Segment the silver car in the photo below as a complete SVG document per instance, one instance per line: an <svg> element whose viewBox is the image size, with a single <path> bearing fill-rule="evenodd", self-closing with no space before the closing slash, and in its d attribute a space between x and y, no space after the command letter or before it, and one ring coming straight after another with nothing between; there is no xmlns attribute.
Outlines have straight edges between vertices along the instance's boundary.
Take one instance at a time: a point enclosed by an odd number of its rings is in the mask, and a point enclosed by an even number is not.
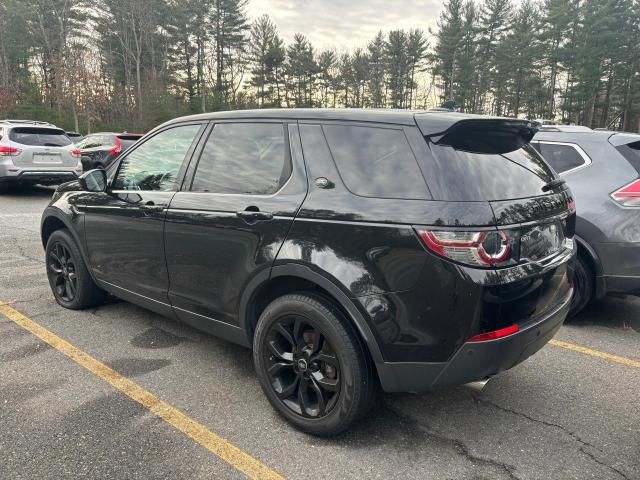
<svg viewBox="0 0 640 480"><path fill-rule="evenodd" d="M0 120L0 192L12 185L45 184L59 184L77 178L82 172L81 155L63 130L50 123L22 120Z"/></svg>

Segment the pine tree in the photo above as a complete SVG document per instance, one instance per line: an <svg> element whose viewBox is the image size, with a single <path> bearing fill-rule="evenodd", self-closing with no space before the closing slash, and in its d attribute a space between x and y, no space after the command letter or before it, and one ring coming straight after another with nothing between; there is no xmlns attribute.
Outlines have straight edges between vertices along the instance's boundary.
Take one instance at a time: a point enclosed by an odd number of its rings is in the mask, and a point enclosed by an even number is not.
<svg viewBox="0 0 640 480"><path fill-rule="evenodd" d="M229 79L230 69L233 65L237 57L241 55L246 45L247 39L246 34L249 27L245 11L248 0L213 0L211 15L212 34L215 53L215 86L216 102L228 105L232 79Z"/></svg>
<svg viewBox="0 0 640 480"><path fill-rule="evenodd" d="M406 33L400 29L389 32L387 41L385 47L385 55L388 61L388 85L392 108L404 108L405 94L409 70L408 45L408 38Z"/></svg>
<svg viewBox="0 0 640 480"><path fill-rule="evenodd" d="M511 9L510 0L485 0L481 6L479 18L479 29L478 52L482 60L479 69L479 73L476 110L483 113L495 113L497 105L489 106L490 94L502 97L503 79L496 75L497 66L496 51L498 45L505 35L510 25Z"/></svg>
<svg viewBox="0 0 640 480"><path fill-rule="evenodd" d="M454 90L454 80L456 73L458 59L460 52L460 47L463 37L463 0L448 0L443 5L443 9L437 22L438 30L430 33L435 36L436 40L433 54L431 59L434 66L433 70L435 75L439 76L442 80L442 100L448 100L453 98ZM473 20L475 24L475 17Z"/></svg>
<svg viewBox="0 0 640 480"><path fill-rule="evenodd" d="M265 100L269 95L269 91L267 89L270 52L276 33L276 27L266 14L254 21L251 27L248 51L250 60L252 65L251 74L251 85L256 88L256 94L259 106L264 106Z"/></svg>
<svg viewBox="0 0 640 480"><path fill-rule="evenodd" d="M388 63L385 50L385 40L382 31L379 31L371 42L367 46L369 65L369 78L368 87L370 94L370 103L373 108L381 108L386 105L385 90L385 76Z"/></svg>

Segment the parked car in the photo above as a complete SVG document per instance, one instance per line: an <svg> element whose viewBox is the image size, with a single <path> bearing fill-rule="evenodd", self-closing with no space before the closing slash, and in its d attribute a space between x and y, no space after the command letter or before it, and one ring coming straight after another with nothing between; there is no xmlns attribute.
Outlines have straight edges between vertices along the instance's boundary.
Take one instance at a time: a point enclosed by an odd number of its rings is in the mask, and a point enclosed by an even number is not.
<svg viewBox="0 0 640 480"><path fill-rule="evenodd" d="M373 401L377 383L388 392L415 391L481 380L518 364L546 344L562 324L570 306L575 213L571 192L528 143L535 133L534 125L524 121L439 112L421 113L354 110L289 110L230 111L180 118L157 127L118 159L118 166L110 183L104 170L94 170L59 188L43 215L41 232L47 260L47 274L55 299L65 308L80 309L98 305L106 292L253 349L255 369L264 392L277 411L298 428L317 435L338 434L364 415Z"/></svg>
<svg viewBox="0 0 640 480"><path fill-rule="evenodd" d="M82 172L79 150L67 148L73 144L63 130L49 123L25 120L0 120L0 191L4 190L11 186L16 186L34 184L59 184L77 178Z"/></svg>
<svg viewBox="0 0 640 480"><path fill-rule="evenodd" d="M593 298L601 298L608 293L640 295L640 179L640 135L603 131L595 131L586 127L572 126L548 126L537 133L532 144L567 182L575 196L577 207L576 239L577 245L577 254L574 298L571 310L572 315L578 314Z"/></svg>
<svg viewBox="0 0 640 480"><path fill-rule="evenodd" d="M78 144L79 142L83 140L84 136L80 133L72 131L67 131L66 133L67 135L74 144Z"/></svg>
<svg viewBox="0 0 640 480"><path fill-rule="evenodd" d="M82 162L85 170L96 169L94 168L102 169L106 168L122 153L143 136L140 134L118 133L112 133L104 132L87 135L77 146L80 150L82 155Z"/></svg>

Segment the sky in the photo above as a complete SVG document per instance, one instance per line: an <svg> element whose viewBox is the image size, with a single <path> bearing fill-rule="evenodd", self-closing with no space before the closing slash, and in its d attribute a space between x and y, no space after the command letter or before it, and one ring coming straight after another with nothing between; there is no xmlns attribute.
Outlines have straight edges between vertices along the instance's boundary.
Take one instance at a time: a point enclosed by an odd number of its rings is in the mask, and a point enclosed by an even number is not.
<svg viewBox="0 0 640 480"><path fill-rule="evenodd" d="M429 27L434 28L443 3L434 0L250 0L246 11L253 20L266 12L278 28L279 34L288 44L296 33L304 33L316 49L334 48L339 51L348 50L359 46L364 47L381 28L385 32L396 29L422 28L426 34Z"/></svg>

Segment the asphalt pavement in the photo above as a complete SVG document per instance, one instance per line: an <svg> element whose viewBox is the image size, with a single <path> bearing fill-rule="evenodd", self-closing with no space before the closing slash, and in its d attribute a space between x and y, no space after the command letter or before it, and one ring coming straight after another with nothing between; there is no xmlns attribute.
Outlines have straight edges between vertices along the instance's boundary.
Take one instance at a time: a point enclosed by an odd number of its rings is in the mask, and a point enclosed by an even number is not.
<svg viewBox="0 0 640 480"><path fill-rule="evenodd" d="M40 216L52 193L49 189L35 188L0 196L0 302L134 383L135 387L158 398L227 445L233 445L286 479L358 478L411 479L640 479L640 298L610 298L592 305L585 313L559 331L556 344L550 344L521 365L492 379L481 393L461 386L422 394L385 394L366 420L339 438L320 439L295 431L271 409L254 376L250 351L116 299L89 311L68 311L55 304L47 283L39 231ZM211 452L197 434L189 435L94 372L0 313L0 479L125 478L185 479L245 477L237 465Z"/></svg>

